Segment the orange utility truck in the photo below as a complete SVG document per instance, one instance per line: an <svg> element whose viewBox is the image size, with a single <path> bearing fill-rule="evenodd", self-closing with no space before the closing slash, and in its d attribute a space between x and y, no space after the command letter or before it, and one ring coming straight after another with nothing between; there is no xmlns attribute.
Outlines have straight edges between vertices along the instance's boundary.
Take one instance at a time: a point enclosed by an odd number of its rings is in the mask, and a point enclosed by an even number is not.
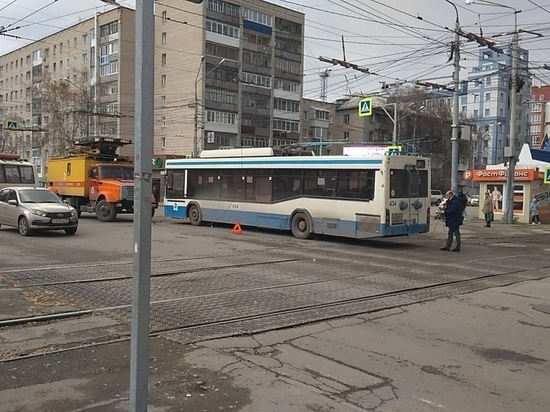
<svg viewBox="0 0 550 412"><path fill-rule="evenodd" d="M47 173L48 188L56 193L66 202L76 208L80 216L81 212L95 213L98 219L105 222L110 222L120 213L133 213L134 205L134 170L132 161L127 157L116 154L118 148L132 142L128 140L102 137L94 137L75 141L76 148L69 156L49 159ZM158 204L152 195L153 206L152 211L153 216Z"/></svg>

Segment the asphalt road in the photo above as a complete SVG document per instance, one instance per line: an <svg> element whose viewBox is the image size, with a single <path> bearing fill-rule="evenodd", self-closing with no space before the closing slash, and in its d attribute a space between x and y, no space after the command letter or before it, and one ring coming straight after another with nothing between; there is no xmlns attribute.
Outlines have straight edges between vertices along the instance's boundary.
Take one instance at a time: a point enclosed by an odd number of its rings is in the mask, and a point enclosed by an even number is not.
<svg viewBox="0 0 550 412"><path fill-rule="evenodd" d="M406 308L410 305L545 277L550 266L546 243L548 233L540 228L524 227L503 236L506 227L487 229L470 217L463 228L464 244L462 253L439 252L445 233L441 224L434 221L432 233L422 236L364 241L357 241L324 237L311 241L296 240L289 234L244 227L242 235L231 234L231 226L223 225L197 227L158 216L153 219L151 302L151 330L155 335L170 340L153 343L158 368L171 368L167 350L183 356L181 343L217 342L211 339L277 331L300 325L328 321L330 328L356 315ZM117 363L128 348L112 340L127 340L131 298L132 216L120 216L116 222L102 223L91 217L82 216L77 236L67 236L62 233L40 233L24 239L13 229L1 228L0 320L77 311L78 316L37 323L26 322L0 330L0 352L10 365L20 364L10 370L16 377L28 368L41 371L33 385L42 385L50 379L42 362L36 363L36 354L44 354L47 364L62 362L58 374L67 374L75 382L82 352L100 346L84 356L96 359L92 352L103 353L104 360L120 368L108 377L115 386L127 365ZM252 399L241 386L221 380L210 358L203 372L229 393L241 393L234 401L244 407ZM390 381L379 372L359 378L369 387L383 387ZM360 400L342 388L341 395L352 405L367 405L370 401ZM300 363L305 355L284 347L292 364ZM423 372L436 376L446 375L441 370L427 365ZM355 410L332 405L323 409L273 409L278 410ZM11 397L28 383L9 384ZM525 363L546 364L532 353ZM114 405L124 388L109 392ZM249 355L267 354L274 349L261 347ZM386 330L387 347L399 345ZM211 398L210 410L219 410L219 399ZM14 401L14 410L35 410ZM384 340L380 338L376 353L384 355ZM78 410L73 405L50 410ZM117 410L107 405L96 410ZM78 402L83 405L90 401L85 397ZM189 358L205 360L195 353ZM352 372L344 368L341 373L346 376ZM445 327L438 318L438 330ZM192 374L185 377L187 381L193 380ZM430 343L438 347L437 339Z"/></svg>

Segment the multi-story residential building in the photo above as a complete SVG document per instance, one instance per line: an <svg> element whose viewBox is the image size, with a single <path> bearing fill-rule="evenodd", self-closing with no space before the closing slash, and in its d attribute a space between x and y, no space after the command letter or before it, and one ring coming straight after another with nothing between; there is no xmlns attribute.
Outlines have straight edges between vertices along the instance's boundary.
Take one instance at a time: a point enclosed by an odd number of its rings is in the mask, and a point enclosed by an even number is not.
<svg viewBox="0 0 550 412"><path fill-rule="evenodd" d="M337 133L334 133L337 129L333 128L333 123L337 106L336 104L310 99L303 99L302 106L302 118L301 123L302 141L310 144L316 154L320 155L327 154L333 154L335 149L331 146L338 144L332 142L337 141L341 141L342 137L339 139ZM333 132L336 139L333 140Z"/></svg>
<svg viewBox="0 0 550 412"><path fill-rule="evenodd" d="M134 111L135 31L135 11L121 6L103 13L98 13L93 17L6 54L0 57L0 117L4 120L14 120L19 125L15 131L4 130L2 142L5 150L14 151L40 165L45 164L48 157L62 155L74 139L93 136L101 136L133 140L134 121L133 116ZM47 174L44 167L40 174ZM6 143L13 145L7 149ZM131 153L131 147L125 151Z"/></svg>
<svg viewBox="0 0 550 412"><path fill-rule="evenodd" d="M278 146L300 142L300 109L302 94L304 35L304 14L261 0L206 0L200 5L178 0L164 0L156 4L156 13L159 18L156 24L156 68L155 95L156 99L155 154L174 153L197 154L203 149L213 149L225 146Z"/></svg>
<svg viewBox="0 0 550 412"><path fill-rule="evenodd" d="M544 85L542 86L534 86L531 90L531 100L530 107L531 111L530 120L531 125L530 129L531 139L531 144L533 148L540 148L545 140L545 137L550 135L550 85Z"/></svg>
<svg viewBox="0 0 550 412"><path fill-rule="evenodd" d="M476 151L474 163L481 167L487 165L503 163L504 159L504 150L509 144L511 114L510 105L511 91L510 87L511 73L511 60L512 48L510 44L503 47L504 53L500 54L488 48L480 48L478 64L468 75L468 95L461 97L461 117L471 119L477 126L483 137L482 141ZM528 50L520 49L518 66L519 80L521 87L518 98L516 145L515 149L517 154L524 143L529 141L530 132L529 127L529 109L525 103L530 100L531 92L531 81L527 73L528 57Z"/></svg>

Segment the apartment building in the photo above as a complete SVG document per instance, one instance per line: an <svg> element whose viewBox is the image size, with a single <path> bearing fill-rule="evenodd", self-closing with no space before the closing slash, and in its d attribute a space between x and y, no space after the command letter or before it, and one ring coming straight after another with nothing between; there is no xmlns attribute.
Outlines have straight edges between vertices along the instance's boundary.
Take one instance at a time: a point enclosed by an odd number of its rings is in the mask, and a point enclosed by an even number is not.
<svg viewBox="0 0 550 412"><path fill-rule="evenodd" d="M48 157L62 155L75 139L94 136L101 136L134 140L134 114L135 29L135 11L122 6L102 13L98 13L93 17L8 53L0 57L0 118L18 126L10 130L4 128L1 135L0 150L15 152L39 165L45 164ZM131 153L132 147L126 147L123 152ZM41 170L41 174L45 175L47 170Z"/></svg>
<svg viewBox="0 0 550 412"><path fill-rule="evenodd" d="M280 146L299 142L301 136L300 111L303 84L304 14L293 10L260 0L206 0L200 5L176 0L163 0L156 3L156 24L155 135L154 150L156 154L197 154L201 151L227 146Z"/></svg>
<svg viewBox="0 0 550 412"><path fill-rule="evenodd" d="M468 94L461 99L461 117L471 119L478 127L484 137L474 161L479 167L504 162L504 150L509 144L511 113L510 107L511 97L511 65L512 45L505 45L503 49L503 55L488 48L481 48L479 52L478 63L468 75ZM517 154L523 143L530 141L529 107L526 103L531 98L531 82L527 70L529 55L527 50L519 49L520 58L518 64L519 79L521 87L518 98L519 103L517 113L516 149Z"/></svg>
<svg viewBox="0 0 550 412"><path fill-rule="evenodd" d="M544 85L542 86L534 86L531 90L531 101L530 106L531 114L530 121L531 125L530 130L531 137L530 141L533 148L540 148L550 134L550 85Z"/></svg>

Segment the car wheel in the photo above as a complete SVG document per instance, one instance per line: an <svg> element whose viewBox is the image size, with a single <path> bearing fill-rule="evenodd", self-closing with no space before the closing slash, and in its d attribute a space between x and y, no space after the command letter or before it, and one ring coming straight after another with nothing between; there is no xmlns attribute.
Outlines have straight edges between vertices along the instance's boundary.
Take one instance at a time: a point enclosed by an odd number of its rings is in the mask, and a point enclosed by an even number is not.
<svg viewBox="0 0 550 412"><path fill-rule="evenodd" d="M105 222L110 222L114 220L117 214L117 211L113 204L108 202L104 200L102 200L97 203L96 208L96 215L99 220Z"/></svg>
<svg viewBox="0 0 550 412"><path fill-rule="evenodd" d="M188 216L189 220L191 224L195 226L199 226L202 225L202 213L200 207L197 205L193 204L189 207Z"/></svg>
<svg viewBox="0 0 550 412"><path fill-rule="evenodd" d="M31 230L30 230L27 218L23 216L19 218L18 223L18 228L19 232L22 236L26 236L30 235Z"/></svg>
<svg viewBox="0 0 550 412"><path fill-rule="evenodd" d="M74 228L69 228L65 229L65 233L68 235L73 235L77 232L77 228L76 227Z"/></svg>
<svg viewBox="0 0 550 412"><path fill-rule="evenodd" d="M296 238L301 239L306 239L310 238L312 234L310 221L307 215L300 212L295 214L292 218L291 225L291 229L292 233Z"/></svg>

